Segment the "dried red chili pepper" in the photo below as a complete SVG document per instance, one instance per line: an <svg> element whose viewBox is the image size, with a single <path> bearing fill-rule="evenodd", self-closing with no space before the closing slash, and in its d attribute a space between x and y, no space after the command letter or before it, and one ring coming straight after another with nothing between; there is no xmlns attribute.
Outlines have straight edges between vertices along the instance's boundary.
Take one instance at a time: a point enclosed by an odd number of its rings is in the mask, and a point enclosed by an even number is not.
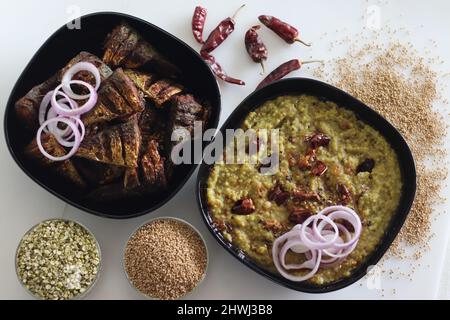
<svg viewBox="0 0 450 320"><path fill-rule="evenodd" d="M281 185L277 183L268 193L268 200L270 201L274 201L277 205L281 206L282 205L288 200L290 196L290 192L285 191Z"/></svg>
<svg viewBox="0 0 450 320"><path fill-rule="evenodd" d="M295 202L312 201L320 202L321 201L320 197L317 193L311 192L307 192L303 190L299 189L300 190L294 190L292 193L292 197Z"/></svg>
<svg viewBox="0 0 450 320"><path fill-rule="evenodd" d="M352 199L352 196L349 190L346 185L342 184L338 184L337 187L337 191L340 198L341 203L344 205L346 205L350 203Z"/></svg>
<svg viewBox="0 0 450 320"><path fill-rule="evenodd" d="M301 156L298 162L298 165L301 170L307 170L311 169L312 165L316 160L316 151L315 149L311 149L303 156Z"/></svg>
<svg viewBox="0 0 450 320"><path fill-rule="evenodd" d="M307 219L313 215L313 213L311 210L303 208L293 208L293 210L290 214L288 218L289 222L293 223L294 224L303 224Z"/></svg>
<svg viewBox="0 0 450 320"><path fill-rule="evenodd" d="M219 78L226 82L239 85L245 85L245 82L241 80L234 78L228 76L220 65L218 64L213 56L206 52L201 52L201 55L204 60L210 67L214 74Z"/></svg>
<svg viewBox="0 0 450 320"><path fill-rule="evenodd" d="M264 24L264 25L273 31L287 43L291 44L297 41L307 46L309 46L312 44L306 43L299 38L299 33L297 29L289 24L275 17L267 15L262 15L257 18Z"/></svg>
<svg viewBox="0 0 450 320"><path fill-rule="evenodd" d="M273 82L281 79L285 76L293 71L298 70L300 69L302 65L312 63L321 62L323 61L310 60L312 61L303 61L303 62L298 59L293 59L282 64L274 70L258 85L256 89L259 89Z"/></svg>
<svg viewBox="0 0 450 320"><path fill-rule="evenodd" d="M204 43L203 36L203 32L207 14L207 10L201 6L197 6L194 11L194 13L192 19L192 30L194 37L198 43L202 44Z"/></svg>
<svg viewBox="0 0 450 320"><path fill-rule="evenodd" d="M242 215L248 215L254 212L256 209L252 199L250 198L243 198L235 203L235 204L232 208L232 212L233 214Z"/></svg>
<svg viewBox="0 0 450 320"><path fill-rule="evenodd" d="M324 147L328 146L331 140L331 138L323 133L317 132L312 135L313 136L307 137L306 141L309 142L311 148L316 149L322 146Z"/></svg>
<svg viewBox="0 0 450 320"><path fill-rule="evenodd" d="M316 161L311 169L311 174L315 176L319 176L319 177L323 175L328 169L327 165L323 162L318 160L319 161Z"/></svg>
<svg viewBox="0 0 450 320"><path fill-rule="evenodd" d="M260 36L259 36L257 32L261 27L260 25L255 25L248 30L245 35L245 43L246 49L252 60L257 63L260 63L262 67L262 75L265 71L264 62L266 59L267 61L268 51Z"/></svg>
<svg viewBox="0 0 450 320"><path fill-rule="evenodd" d="M235 13L232 17L229 17L221 21L217 27L210 33L207 39L204 43L201 49L201 52L205 52L209 53L216 49L234 30L235 26L235 18L238 13L245 5L242 5Z"/></svg>

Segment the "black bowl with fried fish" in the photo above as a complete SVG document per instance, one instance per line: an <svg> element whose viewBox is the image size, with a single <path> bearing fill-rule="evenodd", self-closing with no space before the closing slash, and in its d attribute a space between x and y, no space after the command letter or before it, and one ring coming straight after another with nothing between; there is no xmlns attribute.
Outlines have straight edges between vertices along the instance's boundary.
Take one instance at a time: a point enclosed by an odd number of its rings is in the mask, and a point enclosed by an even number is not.
<svg viewBox="0 0 450 320"><path fill-rule="evenodd" d="M204 162L200 167L197 179L197 200L203 218L208 228L216 240L234 257L254 271L271 280L290 289L308 293L326 293L344 288L358 281L369 271L371 266L375 266L391 245L401 228L410 210L414 199L416 188L416 173L414 160L411 152L407 144L399 132L385 119L375 111L363 103L340 89L316 80L303 78L292 78L278 81L252 93L237 107L224 124L220 130L224 134L227 129L239 129L248 115L266 102L281 96L294 95L307 95L316 97L323 102L330 102L353 113L357 119L368 125L380 133L389 144L397 156L402 183L398 205L374 250L369 252L366 258L358 264L348 277L342 277L337 280L320 285L308 281L296 282L287 279L256 262L250 255L224 237L222 231L231 227L227 225L223 226L213 219L213 210L209 203L208 192L208 180L211 175L214 165L210 165Z"/></svg>
<svg viewBox="0 0 450 320"><path fill-rule="evenodd" d="M173 130L180 128L193 132L194 121L202 121L204 129L217 128L221 109L219 87L213 74L197 53L181 40L148 22L125 14L103 12L81 16L79 29L64 25L47 40L33 57L17 81L9 98L4 117L4 126L6 141L12 156L21 169L35 182L64 201L80 209L99 216L121 219L135 217L152 212L167 202L179 191L195 170L196 164L173 164L169 155L175 143L170 141L170 135ZM81 117L87 129L87 134L75 156L63 162L53 162L42 156L36 144L35 135L39 126L38 117L39 106L43 96L60 82L63 73L72 65L81 61L91 62L99 69L102 82L98 92L97 106ZM56 156L64 155L67 151L57 143L52 135L44 134L41 140L46 150ZM78 73L74 77L89 82L89 74Z"/></svg>

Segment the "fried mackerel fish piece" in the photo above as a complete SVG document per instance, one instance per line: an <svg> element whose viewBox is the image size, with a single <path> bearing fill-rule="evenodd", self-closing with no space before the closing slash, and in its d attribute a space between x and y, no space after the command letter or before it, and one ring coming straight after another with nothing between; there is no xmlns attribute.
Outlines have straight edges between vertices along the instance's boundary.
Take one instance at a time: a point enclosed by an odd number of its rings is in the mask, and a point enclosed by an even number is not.
<svg viewBox="0 0 450 320"><path fill-rule="evenodd" d="M91 136L85 138L81 144L75 156L107 164L132 168L138 166L138 160L141 143L141 137L140 130L138 126L138 115L133 115L127 122L109 127Z"/></svg>
<svg viewBox="0 0 450 320"><path fill-rule="evenodd" d="M140 194L145 194L159 190L165 189L167 186L167 179L165 169L165 159L161 154L159 150L159 143L155 140L150 140L143 148L139 163L139 167L126 170L124 178L124 188L127 190L139 190Z"/></svg>
<svg viewBox="0 0 450 320"><path fill-rule="evenodd" d="M161 155L159 146L157 140L150 140L147 145L142 148L142 153L139 162L139 166L135 168L127 168L124 175L123 182L102 186L92 191L88 196L88 198L96 201L106 202L121 199L146 195L158 191L166 190L168 184L165 169L165 158Z"/></svg>
<svg viewBox="0 0 450 320"><path fill-rule="evenodd" d="M178 129L186 129L189 133L191 138L193 138L195 122L202 122L203 130L208 119L210 111L208 107L200 104L196 100L192 94L176 95L171 101L170 116L168 129L170 130L167 135L169 140L174 131ZM169 141L169 151L179 142L174 141Z"/></svg>
<svg viewBox="0 0 450 320"><path fill-rule="evenodd" d="M92 186L106 185L109 184L114 183L121 179L126 171L126 167L107 164L102 163L86 159L74 157L73 162L83 178Z"/></svg>
<svg viewBox="0 0 450 320"><path fill-rule="evenodd" d="M34 87L23 97L18 100L15 105L15 110L18 117L29 130L35 130L39 127L38 118L39 106L45 94L54 89L60 82L65 72L73 65L81 61L93 63L99 70L102 82L112 74L112 70L98 57L88 52L82 51L76 56L64 67L46 81ZM91 74L85 71L81 71L74 75L73 79L85 81L94 84L95 80Z"/></svg>
<svg viewBox="0 0 450 320"><path fill-rule="evenodd" d="M34 138L30 144L25 148L25 154L35 161L43 167L52 170L61 176L71 181L78 186L82 188L86 188L86 183L74 165L71 159L57 162L51 160L44 156L39 149L37 143L36 138ZM46 133L41 136L42 146L48 153L54 156L59 157L66 155L66 151L64 147L61 146L52 134Z"/></svg>
<svg viewBox="0 0 450 320"><path fill-rule="evenodd" d="M143 112L138 115L138 125L141 132L141 146L139 154L138 167L128 168L125 169L120 181L99 187L92 192L88 197L93 200L106 202L116 199L120 199L145 195L155 191L166 189L169 177L166 166L167 160L163 155L165 154L164 147L166 127L167 122L161 110L156 109L152 103L148 102Z"/></svg>
<svg viewBox="0 0 450 320"><path fill-rule="evenodd" d="M134 83L143 93L145 98L146 98L155 104L156 107L161 108L169 101L175 96L183 92L184 88L183 86L170 79L165 78L159 79L155 74L147 73L129 69L123 70Z"/></svg>
<svg viewBox="0 0 450 320"><path fill-rule="evenodd" d="M95 124L109 122L115 120L123 120L136 113L144 111L144 101L142 96L134 84L121 68L117 68L114 72L101 86L98 93L98 100L96 106L87 113L82 116L82 120L85 126L89 127Z"/></svg>
<svg viewBox="0 0 450 320"><path fill-rule="evenodd" d="M180 73L179 69L155 49L152 45L142 38L140 34L126 23L122 22L121 24L114 28L105 40L103 60L104 62L113 68L120 67L135 69L143 67L148 67L168 77L177 77Z"/></svg>
<svg viewBox="0 0 450 320"><path fill-rule="evenodd" d="M157 109L151 102L147 102L144 110L139 116L139 127L141 131L142 141L142 145L145 147L150 140L155 140L158 142L160 150L164 152L164 146L165 138L167 130L167 117L162 111Z"/></svg>

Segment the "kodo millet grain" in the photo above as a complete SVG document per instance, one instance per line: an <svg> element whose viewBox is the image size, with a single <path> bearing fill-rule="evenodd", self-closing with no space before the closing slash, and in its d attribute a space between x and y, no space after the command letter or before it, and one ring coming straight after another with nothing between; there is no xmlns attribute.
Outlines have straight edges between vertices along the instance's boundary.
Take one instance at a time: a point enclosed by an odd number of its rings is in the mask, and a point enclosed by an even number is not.
<svg viewBox="0 0 450 320"><path fill-rule="evenodd" d="M446 152L443 141L448 129L441 113L436 110L435 104L447 105L448 101L440 97L439 76L431 67L442 62L439 58L423 58L412 44L404 44L394 39L383 45L377 38L377 33L371 38L361 34L351 40L348 37L345 43L351 46L346 55L328 62L328 66L319 68L314 75L332 83L353 95L377 111L392 123L401 133L409 144L416 163L417 177L417 191L413 206L405 223L390 252L400 257L406 257L405 246L415 248L413 256L418 259L428 248L428 244L431 233L431 224L435 205L441 201L439 194L447 174ZM393 34L392 30L382 30L386 34ZM336 42L334 46L340 46L342 42Z"/></svg>
<svg viewBox="0 0 450 320"><path fill-rule="evenodd" d="M139 228L131 237L126 246L124 257L124 266L129 280L136 289L148 297L166 300L178 299L190 292L201 282L205 274L207 266L207 250L201 237L191 226L179 220L168 218L162 218L150 222Z"/></svg>

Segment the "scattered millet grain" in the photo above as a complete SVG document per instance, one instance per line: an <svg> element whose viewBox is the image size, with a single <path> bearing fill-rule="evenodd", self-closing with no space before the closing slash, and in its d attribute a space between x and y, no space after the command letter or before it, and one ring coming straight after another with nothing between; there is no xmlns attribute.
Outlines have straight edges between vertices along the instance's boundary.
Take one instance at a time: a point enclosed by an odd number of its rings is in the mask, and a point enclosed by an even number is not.
<svg viewBox="0 0 450 320"><path fill-rule="evenodd" d="M412 257L418 259L428 248L428 241L431 236L431 225L434 207L442 200L439 195L443 182L447 174L447 165L445 161L446 152L443 141L447 131L446 123L440 113L432 106L438 101L446 103L439 94L438 77L437 73L432 70L431 65L439 63L441 59L433 58L425 59L414 49L411 44L405 45L391 39L390 43L384 45L375 41L361 46L353 44L344 58L339 58L328 62L330 69L318 68L315 75L332 83L353 95L377 111L390 121L402 134L408 143L415 159L417 172L417 190L414 204L406 222L390 251L394 255L405 258L406 252L402 243L415 248ZM361 36L354 38L358 41L364 42Z"/></svg>
<svg viewBox="0 0 450 320"><path fill-rule="evenodd" d="M171 300L180 298L194 289L204 277L207 266L207 252L204 242L196 231L189 225L178 220L167 218L152 221L138 229L131 237L126 247L124 259L125 269L128 277L133 286L142 293L150 297L166 300Z"/></svg>
<svg viewBox="0 0 450 320"><path fill-rule="evenodd" d="M92 286L97 276L100 265L100 252L97 242L90 232L80 225L72 221L54 219L42 222L27 233L22 239L19 245L16 256L16 268L19 279L26 288L35 296L42 299L55 300L63 300L77 298Z"/></svg>

